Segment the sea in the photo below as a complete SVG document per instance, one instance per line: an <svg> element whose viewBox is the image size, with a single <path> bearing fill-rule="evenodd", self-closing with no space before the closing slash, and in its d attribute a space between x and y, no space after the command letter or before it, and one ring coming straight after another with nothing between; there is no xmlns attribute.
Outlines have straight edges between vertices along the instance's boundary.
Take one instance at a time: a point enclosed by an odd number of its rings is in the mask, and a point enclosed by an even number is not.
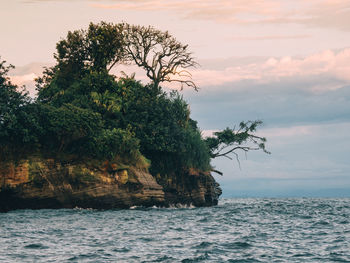
<svg viewBox="0 0 350 263"><path fill-rule="evenodd" d="M151 208L134 207L124 210L65 209L55 210L18 210L0 214L0 262L350 262L350 198L333 199L321 198L233 198L231 199L221 199L218 206L202 208L189 207Z"/></svg>

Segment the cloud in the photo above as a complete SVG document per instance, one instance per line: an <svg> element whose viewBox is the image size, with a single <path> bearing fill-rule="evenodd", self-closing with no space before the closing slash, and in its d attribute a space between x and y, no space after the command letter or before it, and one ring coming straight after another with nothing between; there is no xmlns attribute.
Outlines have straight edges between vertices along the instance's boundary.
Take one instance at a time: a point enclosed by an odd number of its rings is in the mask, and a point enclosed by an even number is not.
<svg viewBox="0 0 350 263"><path fill-rule="evenodd" d="M204 64L202 69L192 71L193 78L200 87L204 87L221 86L229 83L233 84L238 82L247 81L253 81L261 84L282 81L287 78L308 79L319 76L322 78L332 79L334 81L320 82L314 82L313 85L305 85L301 87L315 93L338 89L350 83L350 47L339 51L326 50L309 56L300 58L287 56L278 58L274 57L256 60L256 62L247 60L247 63L238 65L230 66L226 60L226 67L216 70L213 68L207 70ZM233 62L236 59L232 58Z"/></svg>
<svg viewBox="0 0 350 263"><path fill-rule="evenodd" d="M304 125L300 126L287 127L279 128L274 128L264 129L258 133L260 136L269 137L279 137L285 139L289 137L305 136L309 136L313 134L314 134L313 128L314 129L315 129L315 125Z"/></svg>
<svg viewBox="0 0 350 263"><path fill-rule="evenodd" d="M135 11L166 11L173 12L185 19L193 19L208 20L225 23L253 23L259 17L267 17L274 16L279 13L280 8L280 4L275 1L271 1L250 0L249 2L242 0L221 0L217 1L203 0L200 1L196 0L190 0L185 3L181 0L166 1L162 0L124 0L116 2L112 0L107 3L91 3L90 5L96 8Z"/></svg>
<svg viewBox="0 0 350 263"><path fill-rule="evenodd" d="M93 3L90 5L97 8L112 9L127 10L150 11L166 10L175 11L185 17L190 18L212 19L217 20L220 16L224 16L227 20L228 17L236 21L235 15L243 13L251 13L268 15L274 14L277 12L279 4L273 1L250 0L248 4L245 0L221 0L217 1L203 0L200 1L196 0L192 0L186 1L186 4L181 0L166 1L162 0L124 0L120 1L108 1L111 3Z"/></svg>
<svg viewBox="0 0 350 263"><path fill-rule="evenodd" d="M24 86L31 96L35 96L36 92L35 88L36 89L34 80L41 75L44 69L44 67L47 67L52 66L52 63L30 63L30 64L23 66L17 67L9 72L9 76L11 80L11 82L19 86L19 87Z"/></svg>
<svg viewBox="0 0 350 263"><path fill-rule="evenodd" d="M209 0L174 0L170 1L162 0L106 0L102 1L96 0L89 0L89 5L95 8L104 9L111 9L133 11L141 11L145 12L156 11L168 12L173 13L185 19L193 19L211 21L222 23L245 25L280 24L294 24L320 28L332 28L345 31L350 31L350 2L347 0L295 0L283 1L267 0L263 1L259 0L219 0L215 1ZM70 2L66 0L22 0L23 3L64 2Z"/></svg>
<svg viewBox="0 0 350 263"><path fill-rule="evenodd" d="M312 0L313 4L310 8L305 10L305 14L306 18L299 21L294 22L304 24L315 27L330 28L335 28L346 31L350 31L350 2L346 0L326 0L320 1Z"/></svg>
<svg viewBox="0 0 350 263"><path fill-rule="evenodd" d="M34 97L36 93L34 81L38 76L37 75L33 73L28 73L30 74L20 75L15 75L9 76L12 83L20 87L25 86L26 90L28 91L30 96Z"/></svg>
<svg viewBox="0 0 350 263"><path fill-rule="evenodd" d="M297 39L301 39L310 38L311 36L312 35L307 35L303 34L305 35L273 35L255 36L239 36L229 37L225 38L228 40L237 41L244 41L267 40L284 40Z"/></svg>
<svg viewBox="0 0 350 263"><path fill-rule="evenodd" d="M185 99L189 102L193 119L199 120L199 127L206 130L223 128L237 124L243 120L263 120L265 125L269 127L281 127L300 126L321 123L329 123L346 121L350 121L350 86L345 86L335 90L328 90L320 93L308 92L308 86L312 87L316 85L320 82L324 82L332 86L337 80L316 77L307 79L295 79L291 78L263 84L250 81L244 81L233 83L218 87L211 87L203 88L197 93L186 90L184 93ZM291 132L302 132L299 130Z"/></svg>
<svg viewBox="0 0 350 263"><path fill-rule="evenodd" d="M350 30L350 3L346 0L314 0L306 1L302 0L286 1L280 1L268 0L264 1L256 0L220 0L216 1L206 0L190 0L185 3L181 0L166 1L162 0L129 0L115 1L111 0L103 3L95 1L89 5L96 8L126 10L139 11L165 11L174 12L180 16L187 19L192 19L209 20L223 23L242 24L248 25L255 24L301 24L313 27L328 27L346 31Z"/></svg>
<svg viewBox="0 0 350 263"><path fill-rule="evenodd" d="M22 75L21 76L17 76L15 75L10 77L12 83L13 83L20 86L24 85L24 83L30 82L34 80L34 79L38 77L36 74L32 73L28 74Z"/></svg>
<svg viewBox="0 0 350 263"><path fill-rule="evenodd" d="M17 66L9 72L11 76L12 75L17 75L19 76L33 73L34 74L39 76L40 75L41 75L45 67L48 67L53 66L53 63L45 63L35 62L22 66Z"/></svg>
<svg viewBox="0 0 350 263"><path fill-rule="evenodd" d="M327 50L304 57L263 57L250 59L244 58L237 58L218 60L202 61L203 68L193 73L194 79L199 82L200 92L196 93L189 90L184 91L185 97L191 106L192 118L199 120L199 125L202 129L209 130L222 129L228 126L236 124L243 120L252 120L261 119L269 127L282 127L301 126L320 123L329 123L350 121L350 67L350 48L338 51ZM295 130L282 130L292 135L309 132L309 129L299 128ZM218 68L221 63L224 67Z"/></svg>

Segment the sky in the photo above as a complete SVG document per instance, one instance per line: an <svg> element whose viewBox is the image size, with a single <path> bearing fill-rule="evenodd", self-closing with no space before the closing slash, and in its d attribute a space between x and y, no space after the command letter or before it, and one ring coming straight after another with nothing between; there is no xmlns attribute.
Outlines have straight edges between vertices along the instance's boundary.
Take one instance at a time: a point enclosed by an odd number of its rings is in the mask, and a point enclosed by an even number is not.
<svg viewBox="0 0 350 263"><path fill-rule="evenodd" d="M176 0L169 1L157 0L0 0L0 35L0 57L17 68L10 73L13 81L20 85L26 85L31 94L35 94L33 79L41 74L43 67L54 64L55 44L71 30L86 28L90 22L105 21L115 23L123 22L155 27L161 30L167 30L181 42L188 45L194 56L201 66L191 71L194 80L200 88L199 93L188 88L181 92L190 105L191 113L204 134L236 125L241 121L260 119L265 123L257 132L268 139L266 145L271 154L253 152L240 156L240 167L237 162L226 159L211 162L216 168L224 173L224 177L216 176L226 197L291 197L296 196L335 197L350 196L350 14L350 2L346 0ZM141 71L136 71L136 78L145 79ZM123 67L115 68L116 75Z"/></svg>

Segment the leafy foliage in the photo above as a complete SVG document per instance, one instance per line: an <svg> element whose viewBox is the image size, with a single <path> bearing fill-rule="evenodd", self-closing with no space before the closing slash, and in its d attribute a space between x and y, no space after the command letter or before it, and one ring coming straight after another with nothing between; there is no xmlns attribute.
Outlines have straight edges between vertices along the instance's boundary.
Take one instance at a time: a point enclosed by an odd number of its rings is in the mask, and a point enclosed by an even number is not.
<svg viewBox="0 0 350 263"><path fill-rule="evenodd" d="M12 65L6 66L4 61L0 61L0 146L1 144L0 153L0 159L13 157L14 153L14 149L21 149L21 152L26 150L26 148L31 148L32 145L36 143L37 139L32 132L34 130L40 131L36 118L31 112L33 111L33 107L30 103L30 99L25 91L19 87L11 83L11 82L7 76L8 71L13 67Z"/></svg>
<svg viewBox="0 0 350 263"><path fill-rule="evenodd" d="M114 159L117 155L127 162L136 163L140 157L139 148L139 140L135 137L133 132L129 129L124 130L119 128L113 128L112 130L106 129L96 136L88 142L89 146L87 148L91 153L92 157L99 159Z"/></svg>
<svg viewBox="0 0 350 263"><path fill-rule="evenodd" d="M116 93L122 98L121 111L122 112L120 125L123 127L132 126L135 132L136 137L140 140L140 150L152 163L152 169L155 173L180 169L184 167L192 167L205 170L209 169L210 158L207 146L203 140L195 121L190 118L190 113L188 105L179 94L175 91L168 94L153 85L143 85L139 82L132 79L128 78L119 80L119 88Z"/></svg>
<svg viewBox="0 0 350 263"><path fill-rule="evenodd" d="M67 38L58 42L56 46L57 52L55 55L60 70L65 66L73 73L81 73L83 68L88 68L97 71L108 70L123 57L122 50L123 44L122 25L120 24L115 25L110 23L100 22L102 23L96 24L90 23L90 24L87 30L82 30L68 31Z"/></svg>
<svg viewBox="0 0 350 263"><path fill-rule="evenodd" d="M238 130L227 128L222 131L216 132L215 131L214 136L206 138L205 140L210 150L210 154L211 158L224 157L231 159L233 154L236 158L239 163L237 151L241 150L242 151L247 152L253 150L261 150L265 152L265 153L269 153L265 147L266 138L258 136L254 134L258 126L262 124L262 121L248 121L246 122L240 122Z"/></svg>
<svg viewBox="0 0 350 263"><path fill-rule="evenodd" d="M71 155L81 158L88 158L108 160L123 159L123 163L146 162L144 156L151 161L150 171L154 174L167 174L188 168L193 168L206 171L210 170L210 159L224 156L231 159L231 155L236 155L237 150L248 151L262 149L265 153L265 139L254 134L261 121L242 122L237 130L228 128L215 133L213 137L203 139L196 122L190 118L189 106L180 94L176 91L165 93L159 85L163 81L176 81L197 89L189 74L185 69L196 65L187 45L183 45L177 41L167 32L162 32L151 27L132 26L124 23L115 25L102 22L98 24L91 23L87 30L78 30L68 33L66 38L57 43L55 57L56 65L45 70L42 77L37 79L38 98L33 101L8 80L7 74L12 66L5 66L5 62L0 62L0 158L13 158L20 154L28 154L36 152L43 152L49 155ZM118 62L133 62L145 69L151 80L151 84L143 85L132 77L118 78L108 72ZM188 77L184 82L173 77Z"/></svg>
<svg viewBox="0 0 350 263"><path fill-rule="evenodd" d="M66 104L58 108L48 105L40 105L40 120L45 130L44 134L40 139L42 145L45 145L45 148L54 151L71 153L82 154L86 154L86 143L90 140L103 129L103 125L101 117L99 114L86 109L79 108L71 104Z"/></svg>

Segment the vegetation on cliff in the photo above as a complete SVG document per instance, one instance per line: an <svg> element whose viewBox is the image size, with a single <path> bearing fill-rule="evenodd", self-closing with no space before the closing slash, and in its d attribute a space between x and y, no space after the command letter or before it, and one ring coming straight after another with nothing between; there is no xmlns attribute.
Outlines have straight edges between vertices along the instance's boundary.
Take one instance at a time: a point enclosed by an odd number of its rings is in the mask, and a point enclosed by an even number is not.
<svg viewBox="0 0 350 263"><path fill-rule="evenodd" d="M53 67L45 69L41 78L37 79L38 96L34 99L10 81L7 74L12 66L6 66L4 61L0 61L0 160L14 160L25 156L39 153L51 157L70 156L70 158L81 158L107 160L119 159L124 163L134 164L143 160L145 156L151 163L151 171L152 175L163 174L189 167L205 171L210 171L210 159L218 157L235 155L238 150L265 150L265 139L254 134L260 121L242 122L237 130L228 128L215 133L212 137L203 138L196 122L191 119L188 105L178 91L166 92L159 86L163 82L173 82L180 83L182 88L187 86L198 89L187 69L196 65L187 45L183 45L168 33L149 27L134 26L126 24L111 24L102 22L98 24L90 24L87 30L80 30L69 32L66 38L57 43L55 57L56 63ZM151 82L145 85L133 77L112 75L109 70L121 63L135 64L144 69Z"/></svg>

